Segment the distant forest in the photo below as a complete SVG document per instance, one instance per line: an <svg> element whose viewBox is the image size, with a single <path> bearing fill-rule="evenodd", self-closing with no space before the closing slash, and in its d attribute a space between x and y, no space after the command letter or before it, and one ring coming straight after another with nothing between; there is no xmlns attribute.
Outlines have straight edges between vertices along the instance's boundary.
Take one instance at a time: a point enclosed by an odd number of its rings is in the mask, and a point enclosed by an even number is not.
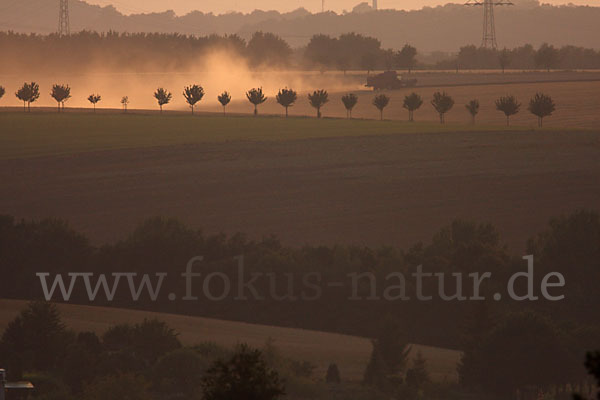
<svg viewBox="0 0 600 400"><path fill-rule="evenodd" d="M555 47L544 43L536 49L529 44L512 49L492 50L470 45L461 47L457 55L442 55L438 57L421 57L418 48L406 43L400 50L383 48L379 39L354 33L341 34L338 38L320 34L314 35L304 47L295 49L282 38L272 33L255 32L248 41L237 35L214 35L198 37L190 35L150 33L100 33L83 31L63 38L56 35L19 34L12 32L0 32L0 52L5 55L0 59L0 73L14 73L35 72L54 73L97 71L120 71L135 72L182 71L199 66L210 52L220 50L245 59L250 69L261 70L276 68L306 70L335 71L360 70L365 71L388 70L442 69L449 70L490 69L600 69L600 51L573 46Z"/></svg>
<svg viewBox="0 0 600 400"><path fill-rule="evenodd" d="M179 16L168 10L162 13L123 15L111 6L103 7L91 5L79 0L70 0L70 13L71 33L83 30L98 31L178 33L199 36L236 34L248 41L256 31L271 32L283 38L294 48L306 46L312 36L319 33L335 37L347 32L352 32L377 38L384 48L392 48L398 50L408 42L423 54L439 51L456 53L461 46L470 44L479 45L481 41L482 7L466 7L461 4L450 4L433 8L429 7L414 11L384 10L337 14L332 12L313 14L302 8L286 14L275 11L255 11L249 14L235 13L216 15L210 13L194 12ZM515 6L495 7L495 20L499 46L513 48L530 43L536 48L546 42L559 47L566 45L599 49L600 25L600 7L578 6L558 6L542 5L532 0L514 0ZM0 8L0 31L46 34L56 32L58 15L57 2L46 0L21 0ZM170 6L165 1L165 8Z"/></svg>

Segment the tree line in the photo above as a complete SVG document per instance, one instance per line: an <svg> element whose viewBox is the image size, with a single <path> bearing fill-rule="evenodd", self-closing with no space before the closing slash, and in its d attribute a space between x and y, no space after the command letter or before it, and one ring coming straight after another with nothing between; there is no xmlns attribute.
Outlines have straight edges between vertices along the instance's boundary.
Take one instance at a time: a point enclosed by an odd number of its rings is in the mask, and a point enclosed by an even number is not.
<svg viewBox="0 0 600 400"><path fill-rule="evenodd" d="M111 274L120 271L147 273L169 272L160 291L179 293L181 289L181 274L190 259L199 255L204 256L203 272L218 271L231 275L232 287L236 285L237 263L233 258L243 254L247 272L300 274L304 271L321 271L332 281L345 281L349 272L372 271L382 283L388 274L400 272L409 277L419 264L426 270L462 273L491 272L494 278L481 295L505 291L505 283L513 273L524 269L522 257L510 256L494 226L466 221L456 221L436 232L430 240L406 248L333 245L316 245L297 248L282 245L275 236L253 241L241 234L227 235L207 235L176 220L161 218L148 219L118 242L94 247L85 236L69 227L66 222L54 220L17 221L7 216L0 218L0 262L0 293L7 298L42 298L43 292L36 274L43 263L47 272L55 274L77 271ZM466 303L438 301L358 301L347 307L347 290L332 288L323 291L321 299L306 302L252 301L242 302L226 299L221 302L203 302L200 308L196 302L161 303L162 310L195 315L215 316L260 323L293 326L373 337L377 332L380 316L388 314L413 320L406 338L420 343L455 348L461 348L460 330L455 321L464 320L469 309ZM568 284L564 289L565 298L558 305L550 302L524 302L498 301L496 306L502 312L531 310L547 316L557 323L583 327L597 324L597 310L585 305L600 303L600 292L596 290L600 272L600 217L595 212L580 211L551 220L547 228L528 242L526 254L534 254L536 277L553 271L563 273ZM136 302L124 291L119 291L112 302L99 295L94 304L153 309L157 304L144 295ZM77 284L69 301L86 305L89 301L85 288ZM257 291L271 294L270 280L257 280ZM370 285L360 285L358 295L365 298L371 294ZM423 290L437 293L436 282L430 282ZM406 293L415 293L414 282L408 280ZM385 287L379 285L376 292L380 295Z"/></svg>
<svg viewBox="0 0 600 400"><path fill-rule="evenodd" d="M528 110L538 118L538 126L542 128L543 118L551 115L556 109L553 99L549 96L538 92L529 102ZM40 96L39 83L25 83L14 95L23 102L24 111L30 111L32 103L38 100ZM431 104L438 114L441 123L445 123L445 116L454 106L454 99L445 92L434 92ZM506 117L507 126L510 126L510 116L517 114L520 110L521 105L514 96L501 96L495 103L496 109L504 113ZM288 110L294 105L298 98L297 92L287 87L279 90L275 98L278 104L284 107L286 119L289 115ZM184 88L183 95L193 114L195 106L203 99L205 93L202 86L194 84ZM71 90L68 85L54 84L50 95L57 103L58 111L64 110L65 104L71 97ZM317 112L317 119L322 117L321 109L329 100L329 95L326 90L320 89L308 94L308 102ZM408 112L408 121L414 121L414 112L418 110L423 103L422 97L414 92L404 97L403 106ZM249 89L246 93L246 98L254 107L253 115L258 116L258 106L268 100L261 87ZM169 104L173 97L171 92L162 87L155 90L154 95L161 113L165 105ZM384 109L390 104L390 97L382 93L373 97L372 104L380 111L380 120L384 119ZM352 111L358 102L358 96L352 92L343 96L341 100L347 112L347 117L351 119ZM468 102L465 106L472 118L472 123L475 123L475 118L479 111L479 100L475 99ZM224 116L226 113L226 107L232 99L231 94L226 91L217 96L218 102L222 105ZM94 113L96 110L96 104L103 98L98 94L91 94L87 99L93 106ZM121 100L123 111L127 112L130 97L124 96ZM0 85L0 100L5 93L5 89Z"/></svg>
<svg viewBox="0 0 600 400"><path fill-rule="evenodd" d="M12 55L8 61L0 65L0 72L9 73L20 71L39 71L41 66L48 72L69 72L91 70L127 70L134 66L136 71L153 71L166 69L183 69L191 67L213 50L226 50L246 60L250 69L277 68L328 70L361 70L365 71L402 69L409 72L415 69L556 69L585 69L600 68L600 51L573 46L565 46L558 48L545 43L537 49L528 44L512 49L491 50L470 45L462 47L456 56L448 56L440 61L427 63L419 60L417 48L409 43L398 49L383 48L380 41L376 38L355 33L346 33L337 37L321 34L313 35L305 47L293 48L280 36L267 32L254 32L248 41L237 35L216 35L202 36L155 33L122 33L112 32L102 33L83 31L64 37L54 35L21 34L12 32L0 32L0 47L4 53Z"/></svg>

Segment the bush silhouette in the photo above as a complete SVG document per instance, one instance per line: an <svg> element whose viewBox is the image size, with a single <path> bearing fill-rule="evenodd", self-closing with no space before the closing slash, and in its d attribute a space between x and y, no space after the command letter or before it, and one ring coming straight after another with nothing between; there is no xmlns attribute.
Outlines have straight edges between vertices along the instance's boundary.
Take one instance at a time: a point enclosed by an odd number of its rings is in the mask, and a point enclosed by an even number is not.
<svg viewBox="0 0 600 400"><path fill-rule="evenodd" d="M227 361L216 361L203 377L201 383L204 400L224 400L241 399L264 400L275 400L285 395L285 390L277 372L268 367L260 351L251 349L246 345L241 345L234 355Z"/></svg>

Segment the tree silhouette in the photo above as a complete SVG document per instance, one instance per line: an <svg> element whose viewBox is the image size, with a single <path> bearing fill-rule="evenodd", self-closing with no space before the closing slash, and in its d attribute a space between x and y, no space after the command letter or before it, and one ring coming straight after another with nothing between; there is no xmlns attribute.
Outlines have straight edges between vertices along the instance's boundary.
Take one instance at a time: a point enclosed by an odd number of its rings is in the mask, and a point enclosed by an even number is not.
<svg viewBox="0 0 600 400"><path fill-rule="evenodd" d="M258 105L264 103L267 99L263 92L262 87L258 88L253 88L249 90L246 94L247 99L254 105L254 115L256 116L258 113Z"/></svg>
<svg viewBox="0 0 600 400"><path fill-rule="evenodd" d="M201 381L204 400L235 400L239 399L258 400L275 400L285 395L285 390L276 371L268 367L260 351L251 349L246 345L241 345L232 357L226 361L217 360L205 374Z"/></svg>
<svg viewBox="0 0 600 400"><path fill-rule="evenodd" d="M333 384L337 384L341 383L341 378L339 369L337 365L338 364L333 363L331 364L330 364L327 370L325 379L326 383Z"/></svg>
<svg viewBox="0 0 600 400"><path fill-rule="evenodd" d="M431 102L432 105L438 113L440 117L440 122L445 124L445 114L452 108L454 104L454 100L448 95L444 92L437 92L433 94L433 99Z"/></svg>
<svg viewBox="0 0 600 400"><path fill-rule="evenodd" d="M225 91L217 97L218 100L221 105L222 105L223 109L223 115L226 115L226 106L230 103L231 99L231 95L226 91Z"/></svg>
<svg viewBox="0 0 600 400"><path fill-rule="evenodd" d="M498 61L502 70L503 75L506 67L510 64L511 60L511 56L509 51L505 48L499 52L498 55Z"/></svg>
<svg viewBox="0 0 600 400"><path fill-rule="evenodd" d="M160 108L160 111L162 114L163 106L167 104L171 101L172 97L172 93L161 87L162 88L158 88L154 94L154 96L157 101Z"/></svg>
<svg viewBox="0 0 600 400"><path fill-rule="evenodd" d="M61 85L55 84L52 88L51 96L57 101L58 106L58 110L60 113L61 105L64 111L64 103L71 97L71 93L70 95L71 90L68 85Z"/></svg>
<svg viewBox="0 0 600 400"><path fill-rule="evenodd" d="M596 380L596 387L600 388L600 351L596 351L592 352L587 352L585 361L584 365L590 375L592 375ZM576 392L573 396L573 400L587 400L586 398ZM600 389L599 389L596 398L600 400Z"/></svg>
<svg viewBox="0 0 600 400"><path fill-rule="evenodd" d="M420 108L420 107L423 103L421 96L414 92L409 95L405 96L403 104L403 108L407 109L409 113L409 121L414 121L414 111Z"/></svg>
<svg viewBox="0 0 600 400"><path fill-rule="evenodd" d="M129 104L129 100L128 96L123 96L121 100L122 107L124 112L127 112L128 106Z"/></svg>
<svg viewBox="0 0 600 400"><path fill-rule="evenodd" d="M12 373L19 377L21 371L42 370L47 370L55 367L63 355L70 340L70 336L61 318L58 308L52 303L40 301L29 303L25 309L7 326L2 335L0 342L0 347L9 353L3 355L3 359L8 359Z"/></svg>
<svg viewBox="0 0 600 400"><path fill-rule="evenodd" d="M528 108L530 112L538 117L538 125L541 129L543 120L544 117L549 116L555 111L555 105L551 97L546 95L542 93L536 93L536 95L530 100Z"/></svg>
<svg viewBox="0 0 600 400"><path fill-rule="evenodd" d="M5 92L6 92L4 87L0 86L0 99L4 96Z"/></svg>
<svg viewBox="0 0 600 400"><path fill-rule="evenodd" d="M521 105L515 98L514 96L503 96L496 100L495 105L496 103L496 109L503 112L506 116L507 126L509 126L509 120L510 116L518 113Z"/></svg>
<svg viewBox="0 0 600 400"><path fill-rule="evenodd" d="M308 94L309 103L317 110L317 118L321 118L321 109L328 101L328 95L327 91L323 90L315 90L312 94Z"/></svg>
<svg viewBox="0 0 600 400"><path fill-rule="evenodd" d="M97 94L91 94L88 98L87 100L91 103L93 104L94 114L96 111L96 105L100 100L101 102L101 96Z"/></svg>
<svg viewBox="0 0 600 400"><path fill-rule="evenodd" d="M405 44L403 48L398 52L396 57L398 66L401 68L407 69L409 74L410 74L416 63L417 49L409 44Z"/></svg>
<svg viewBox="0 0 600 400"><path fill-rule="evenodd" d="M295 90L284 88L280 90L276 96L276 101L285 108L285 113L286 119L288 116L288 108L292 106L297 99L297 94Z"/></svg>
<svg viewBox="0 0 600 400"><path fill-rule="evenodd" d="M194 84L195 85L185 87L184 90L183 95L187 102L190 106L192 114L194 114L194 108L196 104L204 97L204 90L201 86Z"/></svg>
<svg viewBox="0 0 600 400"><path fill-rule="evenodd" d="M30 107L32 103L36 101L40 96L39 85L34 82L29 83L24 83L22 87L15 93L16 97L21 100L24 104L24 111L27 106L27 111L30 111Z"/></svg>
<svg viewBox="0 0 600 400"><path fill-rule="evenodd" d="M370 72L374 70L376 68L377 64L377 60L375 55L371 53L367 53L369 54L364 54L361 58L361 67L365 70L367 71L367 75L370 75Z"/></svg>
<svg viewBox="0 0 600 400"><path fill-rule="evenodd" d="M429 375L427 370L426 361L421 352L419 351L413 361L412 367L407 370L405 379L408 386L416 390L420 389L430 380Z"/></svg>
<svg viewBox="0 0 600 400"><path fill-rule="evenodd" d="M390 317L386 317L383 322L383 325L377 336L372 342L373 347L370 360L366 368L364 376L364 383L378 388L385 391L396 386L398 376L405 370L411 348L403 339L403 332L399 321Z"/></svg>
<svg viewBox="0 0 600 400"><path fill-rule="evenodd" d="M466 104L465 107L468 111L470 114L472 118L472 124L475 124L475 118L479 111L480 105L478 100L477 99L473 99Z"/></svg>
<svg viewBox="0 0 600 400"><path fill-rule="evenodd" d="M353 93L348 93L350 94L343 95L341 99L346 109L348 118L352 118L352 111L353 109L356 105L358 101L358 97Z"/></svg>
<svg viewBox="0 0 600 400"><path fill-rule="evenodd" d="M390 98L384 94L378 94L373 100L373 104L380 112L380 120L383 120L383 111L385 107L389 104Z"/></svg>
<svg viewBox="0 0 600 400"><path fill-rule="evenodd" d="M559 60L559 54L558 50L551 45L544 43L540 47L535 54L534 61L536 67L542 67L547 70L547 72L557 64Z"/></svg>

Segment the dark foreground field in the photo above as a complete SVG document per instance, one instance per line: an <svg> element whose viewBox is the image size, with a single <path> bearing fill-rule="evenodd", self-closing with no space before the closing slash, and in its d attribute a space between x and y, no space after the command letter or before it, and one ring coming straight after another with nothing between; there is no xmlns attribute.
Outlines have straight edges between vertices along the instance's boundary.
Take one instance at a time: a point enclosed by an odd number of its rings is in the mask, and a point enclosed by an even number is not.
<svg viewBox="0 0 600 400"><path fill-rule="evenodd" d="M514 252L522 251L527 237L543 228L550 217L579 208L597 208L600 203L600 133L589 131L502 131L489 127L420 125L396 122L263 118L180 117L138 116L73 116L4 114L0 138L0 213L29 218L57 217L66 219L97 242L111 241L128 233L140 220L153 215L175 216L206 231L245 232L254 237L274 233L290 244L333 243L395 244L404 247L427 238L456 217L490 222L497 226Z"/></svg>

